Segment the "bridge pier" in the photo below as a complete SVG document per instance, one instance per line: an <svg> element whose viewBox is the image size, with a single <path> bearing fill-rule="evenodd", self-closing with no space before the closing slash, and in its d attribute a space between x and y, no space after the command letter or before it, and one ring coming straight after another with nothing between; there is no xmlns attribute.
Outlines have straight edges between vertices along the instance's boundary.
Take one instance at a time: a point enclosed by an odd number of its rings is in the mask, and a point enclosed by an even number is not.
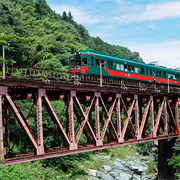
<svg viewBox="0 0 180 180"><path fill-rule="evenodd" d="M172 147L174 146L176 139L175 137L174 139L168 140L167 139L163 140L159 140L158 143L158 180L174 180L175 178L174 174L173 167L168 165L168 159L170 159L171 158L173 154L173 150Z"/></svg>

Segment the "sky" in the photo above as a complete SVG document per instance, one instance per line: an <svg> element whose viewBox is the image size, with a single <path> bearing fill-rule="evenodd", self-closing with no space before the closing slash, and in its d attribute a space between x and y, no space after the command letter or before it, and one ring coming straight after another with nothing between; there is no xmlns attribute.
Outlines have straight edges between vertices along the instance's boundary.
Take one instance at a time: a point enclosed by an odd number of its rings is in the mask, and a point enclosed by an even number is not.
<svg viewBox="0 0 180 180"><path fill-rule="evenodd" d="M71 12L76 22L83 25L88 31L91 36L95 37L99 37L104 41L110 44L123 46L128 48L132 51L137 51L146 63L150 63L155 61L160 65L172 68L176 68L180 67L180 0L90 0L46 0L47 4L57 13L62 15L63 11Z"/></svg>

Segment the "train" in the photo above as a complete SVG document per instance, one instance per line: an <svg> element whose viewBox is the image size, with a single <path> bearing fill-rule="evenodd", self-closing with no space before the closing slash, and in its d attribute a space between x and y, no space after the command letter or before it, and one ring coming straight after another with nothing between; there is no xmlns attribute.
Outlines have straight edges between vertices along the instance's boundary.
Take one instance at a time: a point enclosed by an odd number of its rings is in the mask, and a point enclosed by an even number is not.
<svg viewBox="0 0 180 180"><path fill-rule="evenodd" d="M92 50L83 50L85 51L78 52L71 55L70 56L70 70L72 74L77 73L83 74L98 75L102 74L102 76L106 77L110 77L126 79L134 80L153 83L164 84L179 87L180 85L180 70L176 69L169 68L161 66L151 63L147 64L144 62L139 61L131 59L123 58L121 57L94 51Z"/></svg>

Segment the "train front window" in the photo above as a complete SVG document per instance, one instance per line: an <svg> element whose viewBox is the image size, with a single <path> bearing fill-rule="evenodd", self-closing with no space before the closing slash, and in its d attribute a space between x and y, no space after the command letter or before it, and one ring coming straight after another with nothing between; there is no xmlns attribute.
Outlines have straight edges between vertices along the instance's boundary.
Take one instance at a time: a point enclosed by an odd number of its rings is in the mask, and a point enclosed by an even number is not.
<svg viewBox="0 0 180 180"><path fill-rule="evenodd" d="M87 58L82 58L82 65L87 65Z"/></svg>
<svg viewBox="0 0 180 180"><path fill-rule="evenodd" d="M76 57L76 65L82 66L81 65L81 58L80 57Z"/></svg>
<svg viewBox="0 0 180 180"><path fill-rule="evenodd" d="M73 68L75 66L74 59L71 59L70 62L70 67Z"/></svg>

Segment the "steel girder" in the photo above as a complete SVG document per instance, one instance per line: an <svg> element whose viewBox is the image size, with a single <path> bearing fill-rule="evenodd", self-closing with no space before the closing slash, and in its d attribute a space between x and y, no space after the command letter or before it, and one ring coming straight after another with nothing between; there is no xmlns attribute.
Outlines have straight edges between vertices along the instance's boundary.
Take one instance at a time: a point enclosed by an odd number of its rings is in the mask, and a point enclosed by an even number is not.
<svg viewBox="0 0 180 180"><path fill-rule="evenodd" d="M132 143L141 142L152 140L169 138L171 136L179 136L178 107L178 98L171 101L171 98L166 96L157 96L142 94L127 94L104 92L77 91L73 90L57 90L57 93L65 94L65 98L58 98L64 101L65 106L62 113L65 113L65 120L66 126L63 126L61 120L57 115L49 99L55 95L51 89L42 89L40 88L35 90L36 93L33 104L30 108L28 115L25 118L20 108L14 99L12 99L8 92L8 87L2 85L0 88L0 157L2 161L7 157L13 147L9 135L11 130L9 126L10 123L8 118L10 109L21 128L20 133L23 131L32 145L34 151L34 155L41 156L45 156L50 152L45 148L43 132L43 110L45 110L54 124L53 132L55 128L57 129L59 136L63 141L63 145L59 144L62 148L58 149L58 153L64 150L71 151L71 154L81 152L80 148L89 147L89 151L97 147L105 148L109 145L115 144L115 146ZM36 116L37 132L34 134L27 120L34 106L36 106ZM87 143L82 144L81 140L83 133L87 140ZM5 135L5 140L3 140L3 119L4 117ZM4 150L6 147L6 154L4 154ZM57 152L57 148L56 151L51 150L53 153ZM14 157L18 156L16 153Z"/></svg>

